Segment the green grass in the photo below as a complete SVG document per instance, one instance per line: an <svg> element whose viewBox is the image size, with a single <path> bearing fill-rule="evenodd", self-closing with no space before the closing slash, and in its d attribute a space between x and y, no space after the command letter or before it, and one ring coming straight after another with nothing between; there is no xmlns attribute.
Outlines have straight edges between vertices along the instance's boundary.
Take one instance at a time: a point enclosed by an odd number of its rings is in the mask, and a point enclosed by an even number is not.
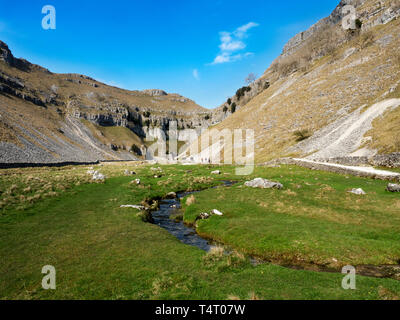
<svg viewBox="0 0 400 320"><path fill-rule="evenodd" d="M224 217L216 217L198 222L197 230L200 234L229 245L243 252L264 258L290 263L313 263L338 267L348 264L358 265L365 264L398 264L400 259L400 195L391 193L385 191L387 182L355 177L351 177L301 168L285 166L281 168L257 168L254 176L259 176L283 183L285 190L265 190L248 188L241 183L228 189L207 190L196 194L196 203L185 207L184 221L192 224L199 213L217 209L225 213ZM350 189L360 187L367 192L367 196L358 196L346 192Z"/></svg>
<svg viewBox="0 0 400 320"><path fill-rule="evenodd" d="M400 295L400 282L389 279L357 278L357 290L346 291L341 288L342 275L307 271L298 271L267 264L254 267L248 262L235 263L228 257L223 257L214 266L206 259L203 251L180 242L164 230L154 225L142 222L136 209L119 209L120 204L137 204L146 198L161 197L171 191L192 190L218 184L221 179L244 179L234 176L232 167L219 167L225 174L208 179L213 167L163 166L163 178L155 179L149 167L136 167L137 176L122 176L124 166L97 167L109 177L104 184L85 182L79 185L73 185L56 196L41 199L21 209L19 203L13 203L4 208L0 217L0 299L225 299L229 297L249 298L253 296L264 299L374 299L395 298ZM45 265L53 265L57 272L57 290L47 290L41 289L41 268ZM39 170L35 175L51 176L57 174L72 176L80 174L87 168L78 167L59 170ZM18 179L23 180L29 170L4 171L12 175L0 175L0 184L18 184ZM196 194L197 206L208 193L208 201L215 201L219 193L226 189L214 189L212 197L207 191ZM218 221L213 218L203 226L221 226L232 217L228 214ZM141 185L137 186L129 183L136 178L141 178ZM254 230L259 221L255 220L250 231ZM288 169L275 172L290 174ZM231 189L240 192L239 185ZM254 235L250 242L258 243ZM231 203L223 205L234 208ZM252 220L253 216L249 215L247 219Z"/></svg>

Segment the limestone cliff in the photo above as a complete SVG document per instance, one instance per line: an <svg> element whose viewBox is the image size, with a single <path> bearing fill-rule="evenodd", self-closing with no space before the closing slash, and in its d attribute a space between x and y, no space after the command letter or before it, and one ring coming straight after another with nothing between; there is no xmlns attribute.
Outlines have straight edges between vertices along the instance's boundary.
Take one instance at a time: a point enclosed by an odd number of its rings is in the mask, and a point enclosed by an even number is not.
<svg viewBox="0 0 400 320"><path fill-rule="evenodd" d="M330 16L318 22L307 30L298 34L286 44L281 55L275 60L258 81L268 82L269 86L252 97L233 114L214 128L219 129L253 129L255 133L255 161L261 163L275 158L291 156L315 158L335 158L343 156L361 156L371 157L375 155L400 151L400 129L398 122L400 111L400 59L400 2L392 0L342 0ZM347 3L356 7L357 19L354 29L345 30L342 26L342 19L346 13L341 10Z"/></svg>
<svg viewBox="0 0 400 320"><path fill-rule="evenodd" d="M109 86L84 75L74 74L56 74L22 59L15 58L6 44L0 40L0 162L42 162L93 161L105 159L134 159L145 155L146 145L144 139L147 135L156 134L159 130L167 132L170 121L176 121L179 129L206 127L212 123L209 111L199 106L193 101L178 94L171 94L159 89L152 89L141 91L131 91Z"/></svg>

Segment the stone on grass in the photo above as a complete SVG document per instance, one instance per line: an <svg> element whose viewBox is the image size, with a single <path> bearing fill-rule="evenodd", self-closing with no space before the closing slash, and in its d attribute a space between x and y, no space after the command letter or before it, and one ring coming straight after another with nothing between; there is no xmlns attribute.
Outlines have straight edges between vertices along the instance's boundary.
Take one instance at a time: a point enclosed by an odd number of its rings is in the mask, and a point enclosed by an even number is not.
<svg viewBox="0 0 400 320"><path fill-rule="evenodd" d="M131 180L131 184L135 184L138 185L142 182L141 181L140 179L136 179L132 181Z"/></svg>
<svg viewBox="0 0 400 320"><path fill-rule="evenodd" d="M131 208L140 210L144 210L145 208L144 206L138 205L121 205L120 208Z"/></svg>
<svg viewBox="0 0 400 320"><path fill-rule="evenodd" d="M282 189L283 187L282 183L270 181L266 179L260 178L253 179L255 180L245 182L245 186L255 188L269 189L273 188L278 189Z"/></svg>
<svg viewBox="0 0 400 320"><path fill-rule="evenodd" d="M125 175L134 175L137 174L133 171L130 171L126 169L124 172Z"/></svg>
<svg viewBox="0 0 400 320"><path fill-rule="evenodd" d="M93 174L93 175L92 179L95 180L99 181L103 181L105 180L105 176L99 172L97 171L96 170Z"/></svg>
<svg viewBox="0 0 400 320"><path fill-rule="evenodd" d="M174 192L169 192L166 196L167 199L175 199L177 196L178 195Z"/></svg>
<svg viewBox="0 0 400 320"><path fill-rule="evenodd" d="M387 191L392 192L400 192L400 185L391 183L389 183L386 189Z"/></svg>
<svg viewBox="0 0 400 320"><path fill-rule="evenodd" d="M221 174L221 171L219 170L214 170L216 171L212 171L211 174L216 174L217 175Z"/></svg>
<svg viewBox="0 0 400 320"><path fill-rule="evenodd" d="M223 216L223 213L216 209L213 209L211 212L211 214L221 216Z"/></svg>
<svg viewBox="0 0 400 320"><path fill-rule="evenodd" d="M366 195L365 191L363 189L359 188L354 188L351 190L347 192L352 193L358 195Z"/></svg>
<svg viewBox="0 0 400 320"><path fill-rule="evenodd" d="M200 213L199 218L200 216L200 219L204 220L209 218L211 216L207 213Z"/></svg>
<svg viewBox="0 0 400 320"><path fill-rule="evenodd" d="M214 209L209 213L205 213L207 212L200 213L196 220L200 220L198 219L204 220L210 218L212 215L223 216L223 213L216 209Z"/></svg>

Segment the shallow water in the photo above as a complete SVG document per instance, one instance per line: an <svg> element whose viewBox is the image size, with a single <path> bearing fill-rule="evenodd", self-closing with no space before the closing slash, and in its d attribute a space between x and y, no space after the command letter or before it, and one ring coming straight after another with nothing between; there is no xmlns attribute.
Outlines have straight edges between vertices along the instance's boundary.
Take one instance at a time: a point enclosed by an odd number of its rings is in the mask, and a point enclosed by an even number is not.
<svg viewBox="0 0 400 320"><path fill-rule="evenodd" d="M177 212L182 213L180 200L188 195L197 193L201 191L195 191L193 192L183 192L177 194L177 199L166 199L161 201L160 204L159 210L152 212L154 223L165 229L182 242L189 245L194 246L208 252L212 247L216 245L201 237L197 234L194 228L187 227L182 221L177 222L169 217ZM384 278L392 278L396 280L400 280L400 265L383 265L379 266L365 265L356 266L357 270L357 274L371 277ZM292 265L285 263L280 263L277 261L271 263L288 268L298 270L308 270L318 272L337 273L341 271L324 266L313 264ZM250 263L255 266L266 262L264 261L249 255ZM223 181L224 185L213 187L208 189L213 189L223 187L229 187L236 183L231 181ZM225 253L228 254L232 251L225 247Z"/></svg>
<svg viewBox="0 0 400 320"><path fill-rule="evenodd" d="M172 215L180 211L181 207L180 200L188 195L193 194L200 191L196 191L194 192L183 192L177 194L177 199L166 199L161 201L160 205L158 210L152 212L152 216L155 224L165 229L174 236L182 242L189 245L202 249L200 250L209 251L213 245L207 240L202 238L196 233L195 229L187 226L181 221L177 222L169 217ZM228 181L223 181L225 185L211 188L212 189L220 187L227 187L232 185L236 182Z"/></svg>

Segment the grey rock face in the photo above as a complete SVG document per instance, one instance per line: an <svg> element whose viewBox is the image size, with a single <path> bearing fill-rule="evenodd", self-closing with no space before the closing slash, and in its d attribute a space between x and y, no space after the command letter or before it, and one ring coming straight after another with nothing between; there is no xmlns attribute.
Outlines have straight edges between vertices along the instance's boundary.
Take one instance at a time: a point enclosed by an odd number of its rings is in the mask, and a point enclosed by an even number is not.
<svg viewBox="0 0 400 320"><path fill-rule="evenodd" d="M392 192L400 192L400 185L396 184L389 183L386 189L387 191Z"/></svg>
<svg viewBox="0 0 400 320"><path fill-rule="evenodd" d="M270 181L266 179L260 178L253 179L255 180L245 182L245 186L251 187L254 188L271 189L272 188L278 189L282 189L283 187L282 183Z"/></svg>
<svg viewBox="0 0 400 320"><path fill-rule="evenodd" d="M21 79L14 77L12 77L4 73L0 72L0 93L11 95L29 102L31 102L39 106L45 106L46 100L52 101L53 97L49 94L43 101L41 98L37 97L39 94L33 90L29 90L25 88L25 85ZM46 93L42 93L42 95L46 96ZM21 90L25 89L25 91Z"/></svg>
<svg viewBox="0 0 400 320"><path fill-rule="evenodd" d="M33 68L38 69L39 69L48 73L50 73L49 70L48 70L37 65L32 64L26 60L22 59L15 58L5 42L4 44L0 39L0 61L2 61L6 62L9 66L14 67L23 71L27 71Z"/></svg>
<svg viewBox="0 0 400 320"><path fill-rule="evenodd" d="M143 92L151 96L164 96L168 95L168 93L162 90L158 89L146 89L148 90L143 90Z"/></svg>
<svg viewBox="0 0 400 320"><path fill-rule="evenodd" d="M334 25L341 21L343 17L342 10L344 6L348 5L352 5L356 8L363 4L366 0L341 0L339 4L331 14L330 16L319 21L307 30L298 34L291 39L284 47L283 52L281 57L285 57L291 54L301 47L303 43L317 32L327 26Z"/></svg>

